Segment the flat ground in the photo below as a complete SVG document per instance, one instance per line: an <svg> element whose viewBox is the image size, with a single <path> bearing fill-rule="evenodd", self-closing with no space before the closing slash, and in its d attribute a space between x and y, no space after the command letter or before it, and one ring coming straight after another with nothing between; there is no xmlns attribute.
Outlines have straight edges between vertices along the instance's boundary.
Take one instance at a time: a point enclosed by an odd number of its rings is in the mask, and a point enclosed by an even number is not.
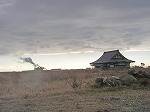
<svg viewBox="0 0 150 112"><path fill-rule="evenodd" d="M102 77L106 76L108 77L115 74L119 76L126 73L120 72L122 73L118 73L111 72L107 73L96 71L84 71L63 71L35 72L13 73L1 73L0 76L0 112L150 112L150 91L149 87L143 87L139 88L131 87L112 88L94 89L89 86L92 84L95 77ZM71 86L73 79L75 73L77 77L75 81L82 82L81 87L76 90L74 90Z"/></svg>

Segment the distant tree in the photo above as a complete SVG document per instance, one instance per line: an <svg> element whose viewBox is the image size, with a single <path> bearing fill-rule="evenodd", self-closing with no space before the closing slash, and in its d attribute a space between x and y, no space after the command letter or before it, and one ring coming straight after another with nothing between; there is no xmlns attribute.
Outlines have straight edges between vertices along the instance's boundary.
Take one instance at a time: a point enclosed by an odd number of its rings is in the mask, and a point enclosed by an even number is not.
<svg viewBox="0 0 150 112"><path fill-rule="evenodd" d="M141 67L144 67L145 65L145 63L141 63Z"/></svg>

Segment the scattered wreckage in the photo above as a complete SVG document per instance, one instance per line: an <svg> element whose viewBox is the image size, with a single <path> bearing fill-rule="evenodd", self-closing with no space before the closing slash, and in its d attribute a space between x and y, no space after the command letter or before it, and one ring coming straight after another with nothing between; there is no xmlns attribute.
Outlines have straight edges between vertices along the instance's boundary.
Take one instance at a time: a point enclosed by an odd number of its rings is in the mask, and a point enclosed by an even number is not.
<svg viewBox="0 0 150 112"><path fill-rule="evenodd" d="M133 86L131 85L136 84L146 86L150 85L150 73L149 73L142 71L137 71L137 72L134 70L129 70L127 75L124 75L120 77L114 76L108 77L110 78L106 77L100 78L101 77L96 78L95 82L92 86L96 88L109 87L113 87L128 86Z"/></svg>

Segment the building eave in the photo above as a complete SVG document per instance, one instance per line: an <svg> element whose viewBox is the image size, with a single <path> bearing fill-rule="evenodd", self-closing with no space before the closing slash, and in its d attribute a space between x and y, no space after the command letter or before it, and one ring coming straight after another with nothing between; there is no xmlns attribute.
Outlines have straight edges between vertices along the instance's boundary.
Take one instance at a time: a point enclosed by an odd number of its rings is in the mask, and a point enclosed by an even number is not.
<svg viewBox="0 0 150 112"><path fill-rule="evenodd" d="M127 59L127 58L122 55L119 51L120 50L113 50L115 51L110 51L104 52L102 56L98 59L95 61L89 64L92 66L93 66L97 64L103 64L115 62L121 62L130 63L135 62L135 61ZM116 59L116 60L112 58L118 54L120 55L124 58L122 59Z"/></svg>

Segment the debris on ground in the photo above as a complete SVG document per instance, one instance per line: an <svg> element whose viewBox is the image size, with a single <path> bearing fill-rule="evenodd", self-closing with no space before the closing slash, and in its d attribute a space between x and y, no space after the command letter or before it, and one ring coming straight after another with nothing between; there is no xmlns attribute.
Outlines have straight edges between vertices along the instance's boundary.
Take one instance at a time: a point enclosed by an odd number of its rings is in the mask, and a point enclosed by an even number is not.
<svg viewBox="0 0 150 112"><path fill-rule="evenodd" d="M107 77L99 77L95 79L95 82L92 86L96 88L111 87L115 87L128 86L137 85L142 86L146 86L150 85L150 73L144 72L146 71L141 71L129 70L127 75L124 75L120 77L115 76Z"/></svg>

